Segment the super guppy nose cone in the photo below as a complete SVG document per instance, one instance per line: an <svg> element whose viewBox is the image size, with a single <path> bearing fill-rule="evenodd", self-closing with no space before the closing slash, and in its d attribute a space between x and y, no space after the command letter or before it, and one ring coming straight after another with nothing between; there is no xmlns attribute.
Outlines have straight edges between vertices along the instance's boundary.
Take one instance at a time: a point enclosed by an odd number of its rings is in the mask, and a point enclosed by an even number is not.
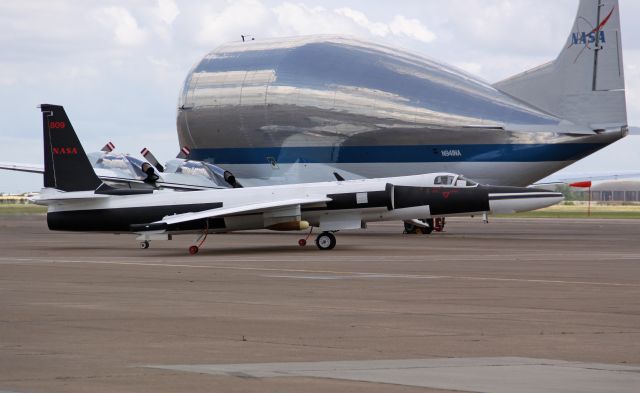
<svg viewBox="0 0 640 393"><path fill-rule="evenodd" d="M542 189L518 187L490 187L488 196L491 212L495 214L506 214L536 210L554 205L564 200L563 193L549 191Z"/></svg>

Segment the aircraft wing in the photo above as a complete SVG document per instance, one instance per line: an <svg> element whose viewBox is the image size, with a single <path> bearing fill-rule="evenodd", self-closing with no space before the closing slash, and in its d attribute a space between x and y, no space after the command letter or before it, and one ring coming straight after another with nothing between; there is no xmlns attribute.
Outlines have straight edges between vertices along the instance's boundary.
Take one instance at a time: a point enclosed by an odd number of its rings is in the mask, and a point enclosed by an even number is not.
<svg viewBox="0 0 640 393"><path fill-rule="evenodd" d="M34 164L26 164L16 163L4 162L0 162L0 169L16 171L22 172L37 173L44 174L44 168L42 165Z"/></svg>
<svg viewBox="0 0 640 393"><path fill-rule="evenodd" d="M291 207L299 205L305 205L329 202L333 199L325 197L311 197L305 198L288 199L262 203L258 203L232 207L211 209L198 212L194 212L172 215L164 217L161 221L154 222L149 226L169 225L210 218L240 214L245 214L266 211L279 208Z"/></svg>
<svg viewBox="0 0 640 393"><path fill-rule="evenodd" d="M44 189L40 194L28 199L36 204L43 205L56 204L54 203L74 200L78 201L83 200L93 200L97 199L108 198L110 195L102 194L98 194L93 191L62 192L57 190L49 189Z"/></svg>

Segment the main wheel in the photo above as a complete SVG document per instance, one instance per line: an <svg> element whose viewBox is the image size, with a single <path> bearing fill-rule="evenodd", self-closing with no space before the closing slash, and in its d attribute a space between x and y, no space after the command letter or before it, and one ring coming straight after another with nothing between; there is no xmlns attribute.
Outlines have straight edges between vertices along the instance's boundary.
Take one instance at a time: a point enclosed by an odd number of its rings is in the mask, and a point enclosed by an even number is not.
<svg viewBox="0 0 640 393"><path fill-rule="evenodd" d="M429 218L431 219L425 219L421 220L427 223L428 227L421 228L422 235L423 234L430 234L433 232L434 226L434 222L433 218Z"/></svg>
<svg viewBox="0 0 640 393"><path fill-rule="evenodd" d="M431 234L433 231L433 219L423 219L419 220L424 222L429 226L425 227L420 227L409 222L404 222L404 229L405 227L404 234Z"/></svg>
<svg viewBox="0 0 640 393"><path fill-rule="evenodd" d="M409 222L404 222L404 233L407 234L418 234L420 229L420 228L413 224Z"/></svg>
<svg viewBox="0 0 640 393"><path fill-rule="evenodd" d="M143 241L139 243L139 247L142 249L148 249L149 247L149 242L147 241Z"/></svg>
<svg viewBox="0 0 640 393"><path fill-rule="evenodd" d="M334 248L336 244L336 239L334 235L332 233L328 232L324 232L319 235L316 238L315 242L317 246L320 250L330 250Z"/></svg>
<svg viewBox="0 0 640 393"><path fill-rule="evenodd" d="M188 250L190 255L194 255L198 253L199 249L198 246L194 245L191 245Z"/></svg>

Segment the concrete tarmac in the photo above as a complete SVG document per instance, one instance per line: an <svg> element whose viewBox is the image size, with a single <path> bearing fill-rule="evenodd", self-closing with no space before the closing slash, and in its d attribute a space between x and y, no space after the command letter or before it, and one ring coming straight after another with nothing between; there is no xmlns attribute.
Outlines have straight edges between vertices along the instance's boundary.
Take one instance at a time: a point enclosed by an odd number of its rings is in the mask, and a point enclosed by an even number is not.
<svg viewBox="0 0 640 393"><path fill-rule="evenodd" d="M478 219L448 220L446 232L429 235L402 235L399 223L374 224L367 231L339 232L336 250L319 252L312 243L303 249L296 245L300 234L262 231L210 236L198 256L187 255L191 235L168 242L154 242L149 250L139 250L132 235L49 233L43 216L0 216L0 392L328 392L550 391L544 380L562 391L640 391L640 220L598 220L496 219L485 225Z"/></svg>

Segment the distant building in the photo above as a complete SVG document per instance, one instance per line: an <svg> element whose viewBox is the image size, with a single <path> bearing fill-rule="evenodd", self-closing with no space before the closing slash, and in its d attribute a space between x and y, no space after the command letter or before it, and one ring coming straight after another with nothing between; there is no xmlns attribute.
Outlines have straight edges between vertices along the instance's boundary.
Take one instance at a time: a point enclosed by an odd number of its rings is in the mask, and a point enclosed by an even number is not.
<svg viewBox="0 0 640 393"><path fill-rule="evenodd" d="M0 195L0 204L25 204L30 203L28 199L28 197L29 197L35 194L33 193L27 193L23 194L12 194Z"/></svg>
<svg viewBox="0 0 640 393"><path fill-rule="evenodd" d="M640 180L613 180L611 181L598 182L594 184L591 189L591 197L592 201L611 202L640 202ZM575 189L574 193L579 199L586 200L588 199L588 189Z"/></svg>

